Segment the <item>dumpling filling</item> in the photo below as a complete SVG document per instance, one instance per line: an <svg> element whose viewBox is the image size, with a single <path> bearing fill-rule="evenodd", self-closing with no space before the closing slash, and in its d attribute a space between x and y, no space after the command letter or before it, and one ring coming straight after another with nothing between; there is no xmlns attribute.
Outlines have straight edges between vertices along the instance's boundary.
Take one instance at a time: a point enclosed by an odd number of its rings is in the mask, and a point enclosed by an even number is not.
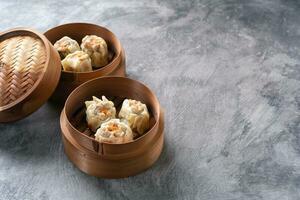
<svg viewBox="0 0 300 200"><path fill-rule="evenodd" d="M88 126L92 131L96 132L96 131L103 123L108 121L116 117L116 110L113 102L108 100L105 96L102 96L102 100L97 98L98 97L93 96L93 100L91 101L87 101L85 102L86 108L86 118L88 125Z"/></svg>
<svg viewBox="0 0 300 200"><path fill-rule="evenodd" d="M68 54L73 53L76 51L80 51L80 47L76 40L74 40L66 36L65 36L59 40L55 42L54 47L59 53L62 59L66 57Z"/></svg>
<svg viewBox="0 0 300 200"><path fill-rule="evenodd" d="M121 109L119 113L119 118L127 120L132 130L132 131L136 132L140 135L144 134L149 128L149 113L146 105L142 103L139 101L129 99L125 99L123 102Z"/></svg>
<svg viewBox="0 0 300 200"><path fill-rule="evenodd" d="M102 124L100 128L97 131L95 135L95 139L100 142L104 142L111 143L119 144L129 142L133 140L133 136L132 132L130 128L126 123L121 121L118 119L112 119Z"/></svg>
<svg viewBox="0 0 300 200"><path fill-rule="evenodd" d="M87 72L92 71L91 59L90 58L88 54L82 51L77 51L73 53L67 55L65 59L62 60L62 62L63 70L67 71L80 72Z"/></svg>
<svg viewBox="0 0 300 200"><path fill-rule="evenodd" d="M108 48L106 43L104 39L95 35L86 35L82 40L81 46L82 50L88 54L91 58L92 66L96 68L99 68L104 66L108 64L109 60L108 59Z"/></svg>

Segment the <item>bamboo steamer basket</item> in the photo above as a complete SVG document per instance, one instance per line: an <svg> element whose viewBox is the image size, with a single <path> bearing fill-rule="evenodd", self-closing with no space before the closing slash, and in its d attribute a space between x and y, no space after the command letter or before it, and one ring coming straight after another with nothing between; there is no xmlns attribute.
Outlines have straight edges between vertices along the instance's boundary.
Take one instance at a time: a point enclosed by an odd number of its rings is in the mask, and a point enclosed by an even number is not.
<svg viewBox="0 0 300 200"><path fill-rule="evenodd" d="M23 118L34 112L52 96L54 100L63 101L70 92L76 87L69 97L61 114L60 122L65 152L69 158L79 169L88 174L99 177L108 178L119 178L131 176L141 172L153 165L161 153L164 139L164 116L157 99L151 90L141 83L121 76L125 76L125 54L119 41L109 30L93 24L75 23L56 27L48 31L43 35L31 29L25 28L13 29L0 33L0 123L12 122ZM119 144L100 143L95 140L92 133L86 129L84 101L90 100L93 95L98 96L103 94L113 101L119 110L122 102L126 98L136 99L146 103L151 116L150 120L151 128L144 135L129 143ZM51 44L65 35L79 41L83 36L93 34L103 37L108 43L110 49L114 54L113 60L104 67L89 73L62 72L60 56ZM119 77L101 77L101 76L115 75Z"/></svg>
<svg viewBox="0 0 300 200"><path fill-rule="evenodd" d="M85 82L92 79L104 76L125 76L125 53L118 38L109 30L106 28L98 25L86 23L71 23L65 24L50 29L44 33L48 40L53 44L60 39L65 36L67 36L75 40L81 45L82 38L88 35L96 35L102 37L107 43L109 51L113 56L111 61L105 66L98 69L95 69L91 72L74 72L62 71L60 80L56 90L51 99L60 102L64 102L68 96L76 87Z"/></svg>
<svg viewBox="0 0 300 200"><path fill-rule="evenodd" d="M82 171L90 175L105 178L119 178L131 176L141 172L153 165L161 153L164 139L163 135L164 125L164 118L162 110L156 97L151 90L140 82L128 78L120 77L104 77L92 80L85 83L76 88L69 96L65 103L64 109L61 114L60 122L63 142L65 152L69 159ZM117 111L119 110L124 99L127 98L138 100L146 104L150 114L150 129L142 136L131 142L122 144L101 143L95 140L91 131L87 128L87 124L85 118L85 101L90 100L92 96L96 96L100 97L104 95L114 102Z"/></svg>
<svg viewBox="0 0 300 200"><path fill-rule="evenodd" d="M12 122L24 118L35 111L47 101L54 91L58 83L61 72L59 55L45 36L33 30L26 28L19 28L10 30L0 33L0 122Z"/></svg>

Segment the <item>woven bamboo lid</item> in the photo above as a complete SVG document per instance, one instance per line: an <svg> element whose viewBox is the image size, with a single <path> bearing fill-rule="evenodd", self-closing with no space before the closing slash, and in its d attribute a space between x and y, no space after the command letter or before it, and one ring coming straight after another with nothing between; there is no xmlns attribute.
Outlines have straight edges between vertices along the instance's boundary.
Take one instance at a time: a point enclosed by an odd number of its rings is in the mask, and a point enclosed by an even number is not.
<svg viewBox="0 0 300 200"><path fill-rule="evenodd" d="M53 93L59 81L61 71L59 55L48 40L41 34L35 31L28 29L13 29L0 34L0 122L9 122L24 118L42 106Z"/></svg>

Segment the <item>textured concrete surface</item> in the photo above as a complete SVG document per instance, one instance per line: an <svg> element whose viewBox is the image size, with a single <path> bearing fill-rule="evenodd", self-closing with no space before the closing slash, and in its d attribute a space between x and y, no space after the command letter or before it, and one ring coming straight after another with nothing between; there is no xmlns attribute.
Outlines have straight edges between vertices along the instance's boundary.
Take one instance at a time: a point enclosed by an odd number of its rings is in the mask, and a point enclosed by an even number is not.
<svg viewBox="0 0 300 200"><path fill-rule="evenodd" d="M244 1L240 0L166 1L81 1L73 2L66 0L56 1L6 1L0 0L0 31L19 26L33 27L41 31L66 22L84 21L104 25L111 29L120 39L124 46L127 56L129 77L142 81L154 90L166 112L166 139L165 148L158 162L147 172L130 178L118 180L104 180L86 175L74 167L64 155L59 128L59 109L47 104L29 117L16 123L0 125L0 199L6 199L179 199L200 199L219 200L248 199L253 200L300 199L300 21L300 2L296 0L262 0Z"/></svg>

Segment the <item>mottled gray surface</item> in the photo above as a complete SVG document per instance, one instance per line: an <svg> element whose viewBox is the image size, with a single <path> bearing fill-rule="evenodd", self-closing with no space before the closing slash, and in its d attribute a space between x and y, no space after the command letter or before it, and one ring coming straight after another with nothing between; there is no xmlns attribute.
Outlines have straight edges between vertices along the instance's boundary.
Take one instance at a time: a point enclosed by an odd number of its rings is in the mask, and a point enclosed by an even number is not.
<svg viewBox="0 0 300 200"><path fill-rule="evenodd" d="M59 123L59 109L47 104L28 118L12 124L0 125L0 199L7 199L184 199L207 199L211 200L248 199L254 200L259 199L273 200L300 199L300 21L300 2L295 0L213 1L209 0L197 1L109 1L82 1L72 2L67 0L43 2L39 1L6 1L0 0L0 31L19 26L28 26L44 31L51 27L67 22L82 21L104 25L111 29L120 39L126 51L128 76L141 81L154 90L166 112L165 147L162 155L154 167L142 174L130 178L118 180L103 180L83 174L70 163L64 154L60 136Z"/></svg>

